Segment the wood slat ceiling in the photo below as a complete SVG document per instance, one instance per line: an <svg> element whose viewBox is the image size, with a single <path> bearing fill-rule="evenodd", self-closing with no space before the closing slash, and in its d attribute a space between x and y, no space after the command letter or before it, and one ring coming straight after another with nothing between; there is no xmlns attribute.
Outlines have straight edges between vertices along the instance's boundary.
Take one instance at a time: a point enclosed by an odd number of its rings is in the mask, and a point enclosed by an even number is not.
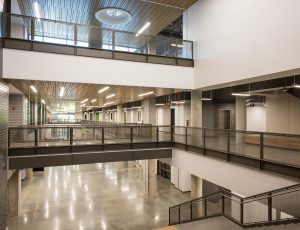
<svg viewBox="0 0 300 230"><path fill-rule="evenodd" d="M132 32L137 32L146 22L150 21L152 26L144 33L155 36L169 24L182 14L184 10L188 8L198 0L153 0L149 1L145 0L76 0L72 1L68 0L38 0L41 7L41 13L42 17L49 19L76 23L81 24L97 26ZM100 8L105 8L107 7L115 7L124 9L128 11L132 14L133 18L129 23L120 25L114 25L100 24L94 17L95 12ZM37 0L18 0L19 5L22 13L31 16L35 16L33 8L33 3Z"/></svg>
<svg viewBox="0 0 300 230"><path fill-rule="evenodd" d="M62 101L66 100L71 101L76 101L80 106L80 102L87 98L89 101L86 105L96 105L102 107L104 103L108 102L113 101L117 104L134 101L141 100L142 98L138 96L139 94L151 91L156 93L150 97L165 95L177 92L184 91L177 89L157 88L143 87L139 87L121 86L111 85L109 89L103 93L99 94L98 91L107 85L92 84L78 83L44 81L24 80L7 79L6 82L12 85L23 93L27 96L31 98L35 101L40 102L43 98L48 105L56 104L58 101ZM37 88L38 92L39 93L35 94L29 89L32 84ZM59 97L59 92L61 87L65 87L65 93L63 97ZM106 99L105 97L114 93L117 95L111 99ZM93 103L89 103L93 99L97 99L97 102Z"/></svg>

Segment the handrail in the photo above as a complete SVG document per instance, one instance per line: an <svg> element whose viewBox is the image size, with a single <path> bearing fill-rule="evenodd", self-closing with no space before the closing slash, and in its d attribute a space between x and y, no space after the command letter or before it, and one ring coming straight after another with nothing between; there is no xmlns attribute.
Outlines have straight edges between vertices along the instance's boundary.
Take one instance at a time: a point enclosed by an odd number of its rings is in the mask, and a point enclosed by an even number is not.
<svg viewBox="0 0 300 230"><path fill-rule="evenodd" d="M300 184L295 185L289 186L283 188L270 191L262 194L269 194L265 197L261 197L261 194L256 195L243 198L223 189L205 196L194 199L171 207L169 209L169 225L184 223L192 221L209 217L216 214L220 214L232 221L244 227L248 226L261 226L267 224L269 225L278 223L283 222L287 223L292 222L300 222L300 216L295 215L291 217L284 217L281 219L273 219L272 215L274 206L272 204L272 198L281 195L283 196L288 194L295 193L300 191L300 189L294 190L290 189L296 188L300 188ZM267 204L261 203L261 205L267 205L266 218L265 222L260 219L256 221L245 222L244 217L244 209L245 204L259 201L267 198ZM206 200L213 197L218 197L216 196L221 196L220 201L222 206L220 207L222 211L216 211L216 213L211 214L207 215L207 205ZM238 216L234 218L234 214L230 214L226 213L225 208L225 198L229 200L238 204L237 208L239 207L238 211L240 212ZM196 206L205 209L200 216L193 217L193 209L194 205L197 205L197 202L203 202L204 200L203 206ZM190 207L190 218L185 218L181 222L181 209L185 210L187 206ZM179 219L176 221L171 221L172 211ZM235 196L239 198L239 201L234 199L230 196ZM275 194L279 191L286 191L285 193ZM229 196L224 194L225 193L231 194ZM258 199L250 200L253 198L257 198ZM226 204L231 207L230 203ZM260 208L259 204L256 208ZM278 208L275 206L276 210Z"/></svg>
<svg viewBox="0 0 300 230"><path fill-rule="evenodd" d="M50 22L59 23L70 25L77 26L85 27L98 29L112 31L126 33L134 35L136 35L136 33L128 31L112 29L110 28L101 27L92 25L88 25L77 23L69 22L58 20L49 19L45 18L39 18L31 16L25 15L16 14L12 13L3 13L6 15L23 18L34 19L32 20L42 21L46 21ZM151 38L157 37L161 38L178 40L186 42L193 42L189 40L175 38L162 35L156 35L156 36L145 34L141 34L142 36L153 37Z"/></svg>

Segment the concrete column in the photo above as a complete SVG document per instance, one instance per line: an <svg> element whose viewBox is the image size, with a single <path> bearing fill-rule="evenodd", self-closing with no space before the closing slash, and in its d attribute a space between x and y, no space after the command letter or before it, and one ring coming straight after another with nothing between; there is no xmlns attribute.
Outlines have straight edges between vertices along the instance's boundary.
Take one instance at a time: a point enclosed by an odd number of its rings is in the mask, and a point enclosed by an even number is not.
<svg viewBox="0 0 300 230"><path fill-rule="evenodd" d="M124 123L124 122L123 118L124 120L123 115L122 105L117 105L117 115L116 122L119 123Z"/></svg>
<svg viewBox="0 0 300 230"><path fill-rule="evenodd" d="M235 103L236 111L236 129L239 130L246 130L246 98L236 97L236 105Z"/></svg>
<svg viewBox="0 0 300 230"><path fill-rule="evenodd" d="M20 215L21 209L21 174L19 170L16 170L12 176L10 178L8 182L8 216L11 217L15 217Z"/></svg>
<svg viewBox="0 0 300 230"><path fill-rule="evenodd" d="M193 199L203 196L203 182L202 178L195 176L196 175L191 175L191 198Z"/></svg>
<svg viewBox="0 0 300 230"><path fill-rule="evenodd" d="M191 126L194 127L202 127L202 92L199 90L195 90L191 92Z"/></svg>
<svg viewBox="0 0 300 230"><path fill-rule="evenodd" d="M144 185L144 195L150 197L154 197L156 196L157 184L155 172L155 165L156 161L153 159L151 160L144 160L143 167Z"/></svg>
<svg viewBox="0 0 300 230"><path fill-rule="evenodd" d="M29 179L31 179L33 174L33 169L31 168L27 168L29 169L25 169L26 174L26 178Z"/></svg>
<svg viewBox="0 0 300 230"><path fill-rule="evenodd" d="M156 111L155 98L150 98L143 101L144 102L142 120L143 118L143 123L148 124L156 125Z"/></svg>
<svg viewBox="0 0 300 230"><path fill-rule="evenodd" d="M238 97L237 96L235 105L236 109L236 130L245 130L247 129L246 124L246 99L244 98L240 98ZM241 133L236 133L236 142L238 143L242 143L244 135Z"/></svg>

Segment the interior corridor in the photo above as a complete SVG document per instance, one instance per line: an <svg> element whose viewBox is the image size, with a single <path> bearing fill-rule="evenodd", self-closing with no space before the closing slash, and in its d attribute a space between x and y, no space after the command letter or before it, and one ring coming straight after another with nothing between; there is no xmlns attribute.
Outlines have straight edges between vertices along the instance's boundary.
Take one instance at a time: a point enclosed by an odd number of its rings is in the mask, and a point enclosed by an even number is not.
<svg viewBox="0 0 300 230"><path fill-rule="evenodd" d="M183 193L175 189L173 185L157 176L157 195L153 198L144 196L143 169L135 162L116 162L114 163L102 163L86 165L67 166L46 168L44 172L34 172L32 178L22 182L22 201L21 216L9 219L8 226L8 230L13 230L20 229L24 230L28 229L32 230L39 229L47 230L72 229L142 229L151 229L166 226L168 225L168 208L176 204L190 200L190 193Z"/></svg>

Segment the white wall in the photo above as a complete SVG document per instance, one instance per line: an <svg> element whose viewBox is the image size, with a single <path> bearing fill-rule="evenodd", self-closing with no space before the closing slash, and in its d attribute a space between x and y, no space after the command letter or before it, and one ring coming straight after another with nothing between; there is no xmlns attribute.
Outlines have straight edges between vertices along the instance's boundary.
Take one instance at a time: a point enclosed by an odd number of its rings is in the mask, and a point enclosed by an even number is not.
<svg viewBox="0 0 300 230"><path fill-rule="evenodd" d="M267 96L266 101L266 131L269 132L287 133L292 134L300 134L300 123L299 119L300 111L300 99L286 93L282 93L284 94Z"/></svg>
<svg viewBox="0 0 300 230"><path fill-rule="evenodd" d="M245 196L253 195L284 187L298 183L296 180L289 179L285 177L253 169L235 164L228 163L223 161L210 158L189 152L173 149L172 158L169 164L182 170L218 185Z"/></svg>
<svg viewBox="0 0 300 230"><path fill-rule="evenodd" d="M89 83L104 84L153 87L180 88L191 89L193 86L193 68L176 66L134 62L126 61L113 60L98 58L82 57L70 55L53 54L40 52L36 52L8 49L3 49L3 78L40 80L57 81L74 82ZM18 68L15 67L18 62Z"/></svg>
<svg viewBox="0 0 300 230"><path fill-rule="evenodd" d="M194 72L195 77L194 82L194 88L200 88L236 81L273 73L295 69L300 67L300 32L299 28L300 14L299 15L300 4L299 0L209 0L199 0L192 7L187 10L184 16L184 39L193 40L194 42L195 67Z"/></svg>
<svg viewBox="0 0 300 230"><path fill-rule="evenodd" d="M254 107L247 107L246 110L246 130L249 131L253 131L266 132L266 107L261 105L257 106L256 104Z"/></svg>

